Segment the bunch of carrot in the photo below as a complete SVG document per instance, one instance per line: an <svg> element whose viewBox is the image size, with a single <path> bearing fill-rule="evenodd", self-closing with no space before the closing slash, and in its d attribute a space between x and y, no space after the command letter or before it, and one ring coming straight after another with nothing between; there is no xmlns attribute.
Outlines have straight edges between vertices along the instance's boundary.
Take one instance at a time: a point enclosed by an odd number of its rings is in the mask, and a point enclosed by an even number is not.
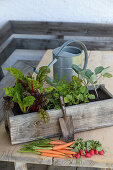
<svg viewBox="0 0 113 170"><path fill-rule="evenodd" d="M70 150L73 148L69 147L70 146L75 142L75 141L67 143L59 140L53 140L55 141L50 141L50 144L55 146L53 148L49 150L43 149L36 149L35 152L36 150L41 153L42 156L55 157L64 158L68 157L72 158L74 156L72 155L76 153Z"/></svg>

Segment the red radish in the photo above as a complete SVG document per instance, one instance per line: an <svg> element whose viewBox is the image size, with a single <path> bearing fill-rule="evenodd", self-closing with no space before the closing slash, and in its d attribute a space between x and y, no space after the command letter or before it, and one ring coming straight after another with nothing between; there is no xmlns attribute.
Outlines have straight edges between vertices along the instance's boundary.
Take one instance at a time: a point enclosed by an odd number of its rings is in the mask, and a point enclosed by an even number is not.
<svg viewBox="0 0 113 170"><path fill-rule="evenodd" d="M102 150L98 152L100 155L104 155L104 151Z"/></svg>
<svg viewBox="0 0 113 170"><path fill-rule="evenodd" d="M94 150L93 149L89 151L90 155L94 155Z"/></svg>
<svg viewBox="0 0 113 170"><path fill-rule="evenodd" d="M73 154L73 157L76 157L76 154Z"/></svg>
<svg viewBox="0 0 113 170"><path fill-rule="evenodd" d="M98 154L98 151L96 150L93 151L95 152L93 153Z"/></svg>
<svg viewBox="0 0 113 170"><path fill-rule="evenodd" d="M82 149L79 151L80 155L82 155L83 157L84 153Z"/></svg>
<svg viewBox="0 0 113 170"><path fill-rule="evenodd" d="M87 149L86 151L85 149L85 153L88 153Z"/></svg>
<svg viewBox="0 0 113 170"><path fill-rule="evenodd" d="M80 158L80 154L78 152L76 155L76 159L79 159Z"/></svg>
<svg viewBox="0 0 113 170"><path fill-rule="evenodd" d="M90 153L86 153L85 155L87 158L91 158L91 154Z"/></svg>

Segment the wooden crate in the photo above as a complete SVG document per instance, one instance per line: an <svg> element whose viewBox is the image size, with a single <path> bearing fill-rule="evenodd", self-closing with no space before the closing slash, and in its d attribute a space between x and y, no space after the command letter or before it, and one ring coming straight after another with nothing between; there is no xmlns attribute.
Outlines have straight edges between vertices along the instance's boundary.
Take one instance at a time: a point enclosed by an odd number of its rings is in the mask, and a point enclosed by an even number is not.
<svg viewBox="0 0 113 170"><path fill-rule="evenodd" d="M38 112L26 114L14 116L11 110L7 112L6 120L5 121L6 129L9 130L10 137L11 139L11 143L14 144L25 142L27 142L35 139L40 136L41 137L53 137L57 136L61 134L61 132L58 120L59 117L62 117L62 113L61 110L48 110L48 111L50 118L50 122L47 124L42 123L39 116ZM101 87L100 85L100 89L103 93L103 94L107 96L107 99L105 100L92 102L83 104L75 105L67 107L66 108L67 115L72 115L74 127L74 132L79 132L94 129L103 127L112 126L113 124L113 96L108 92L106 88L102 85Z"/></svg>

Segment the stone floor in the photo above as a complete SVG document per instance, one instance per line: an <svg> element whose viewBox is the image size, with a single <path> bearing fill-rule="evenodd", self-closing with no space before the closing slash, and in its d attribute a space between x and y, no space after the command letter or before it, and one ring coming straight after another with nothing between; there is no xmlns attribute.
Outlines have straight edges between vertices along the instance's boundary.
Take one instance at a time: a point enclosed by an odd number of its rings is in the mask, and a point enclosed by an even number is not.
<svg viewBox="0 0 113 170"><path fill-rule="evenodd" d="M108 52L92 51L90 52L89 50L89 57L88 68L94 69L97 66L102 65L106 67L108 66L112 66L110 68L110 72L113 74L113 52ZM2 68L6 67L10 67L11 66L18 60L37 60L37 62L39 61L45 52L46 51L32 50L18 50L20 49L14 51L14 52L2 66ZM28 164L28 170L76 170L89 170L92 168L85 168L67 167L58 167L42 165ZM0 170L14 170L14 164L10 162L0 162ZM112 86L113 82L113 78L109 79L106 78L103 82L106 86L108 90L112 93L113 93L113 89ZM4 71L5 76L8 73ZM98 169L94 168L92 169L94 170L98 170L99 168Z"/></svg>

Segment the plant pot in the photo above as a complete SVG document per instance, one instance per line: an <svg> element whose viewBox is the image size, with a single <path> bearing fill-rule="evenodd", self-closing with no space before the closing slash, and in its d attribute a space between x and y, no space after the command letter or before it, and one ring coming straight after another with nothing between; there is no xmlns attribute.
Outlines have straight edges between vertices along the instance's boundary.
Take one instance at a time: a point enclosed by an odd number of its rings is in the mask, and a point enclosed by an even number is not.
<svg viewBox="0 0 113 170"><path fill-rule="evenodd" d="M61 132L58 120L59 117L62 117L62 113L61 110L56 110L52 109L54 110L48 110L49 115L50 117L50 121L48 124L44 124L40 119L39 115L37 112L25 114L14 116L12 111L7 111L5 122L5 125L11 139L11 143L14 144L31 141L36 139L38 137L53 137L57 136L61 134ZM102 99L103 100L88 103L75 105L67 107L66 106L67 115L72 115L74 127L74 132L79 132L94 129L103 127L112 126L113 124L113 97L106 88L102 85L99 88L99 94Z"/></svg>

